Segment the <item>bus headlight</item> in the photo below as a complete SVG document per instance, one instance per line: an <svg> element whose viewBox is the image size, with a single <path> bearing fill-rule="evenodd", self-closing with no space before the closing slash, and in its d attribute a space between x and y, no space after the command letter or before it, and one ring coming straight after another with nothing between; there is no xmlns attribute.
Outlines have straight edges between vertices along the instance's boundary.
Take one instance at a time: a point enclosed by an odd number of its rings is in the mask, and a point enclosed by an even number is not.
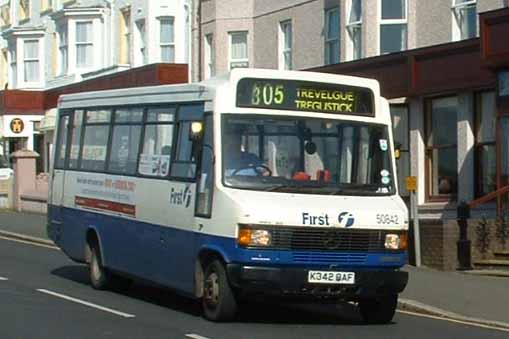
<svg viewBox="0 0 509 339"><path fill-rule="evenodd" d="M238 235L238 241L239 245L248 247L251 246L270 246L271 244L272 236L270 231L262 229L240 228Z"/></svg>
<svg viewBox="0 0 509 339"><path fill-rule="evenodd" d="M386 249L395 250L406 250L407 248L408 243L407 238L407 233L405 232L406 233L394 234L386 234L385 241L385 247Z"/></svg>

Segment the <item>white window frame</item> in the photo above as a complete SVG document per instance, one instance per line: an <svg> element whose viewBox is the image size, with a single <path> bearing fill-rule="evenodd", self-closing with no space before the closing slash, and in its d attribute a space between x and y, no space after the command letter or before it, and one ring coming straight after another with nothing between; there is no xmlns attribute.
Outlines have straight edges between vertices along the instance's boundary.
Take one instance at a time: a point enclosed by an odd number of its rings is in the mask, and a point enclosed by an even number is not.
<svg viewBox="0 0 509 339"><path fill-rule="evenodd" d="M210 33L205 35L205 47L204 54L205 52L204 59L205 66L204 69L204 78L207 79L211 77L215 76L215 53L213 35L214 34Z"/></svg>
<svg viewBox="0 0 509 339"><path fill-rule="evenodd" d="M67 22L57 26L58 42L58 75L60 76L67 75L69 68L69 31L68 24ZM65 61L63 55L63 51L65 51ZM65 35L65 40L61 38ZM64 44L61 42L65 42Z"/></svg>
<svg viewBox="0 0 509 339"><path fill-rule="evenodd" d="M403 51L408 49L408 0L404 0L405 9L404 14L405 12L405 18L399 19L382 19L382 2L385 0L378 0L378 9L379 14L378 16L379 20L378 31L378 54L382 53L381 45L382 43L381 38L381 34L382 26L387 25L399 25L403 24L406 25L406 31L404 44L404 48L399 51Z"/></svg>
<svg viewBox="0 0 509 339"><path fill-rule="evenodd" d="M18 56L17 49L17 43L16 38L13 42L9 43L8 47L9 55L9 76L10 88L17 88L18 86L18 71L17 54Z"/></svg>
<svg viewBox="0 0 509 339"><path fill-rule="evenodd" d="M128 6L120 9L120 14L122 18L123 27L122 28L123 31L120 39L122 39L121 45L124 46L121 53L125 53L125 55L120 55L119 59L120 59L122 63L131 64L131 40L132 26L131 22L132 17L131 8L132 7Z"/></svg>
<svg viewBox="0 0 509 339"><path fill-rule="evenodd" d="M278 68L281 70L293 70L293 55L292 51L293 45L293 26L291 20L286 20L279 22L279 52ZM286 34L290 34L289 46L286 45L287 38ZM289 55L289 59L285 58L286 55ZM287 65L286 60L290 60ZM289 28L289 31L286 29Z"/></svg>
<svg viewBox="0 0 509 339"><path fill-rule="evenodd" d="M159 24L159 42L160 54L159 52L160 60L161 62L174 63L175 63L176 56L175 43L175 17L173 16L163 16L165 17L160 17L158 18ZM173 35L171 40L173 40L170 42L163 42L161 33L162 29L163 21L169 21L173 27ZM163 62L163 48L167 48L165 47L169 47L169 48L173 47L173 60L168 60L170 61L164 60Z"/></svg>
<svg viewBox="0 0 509 339"><path fill-rule="evenodd" d="M135 21L135 43L134 52L135 56L134 61L135 66L139 66L143 65L148 64L148 55L147 32L147 22L145 18L143 18ZM140 29L141 23L143 26L143 35Z"/></svg>
<svg viewBox="0 0 509 339"><path fill-rule="evenodd" d="M462 16L461 11L470 7L476 7L476 15L477 13L477 0L469 0L462 3L456 4L456 0L451 0L452 2L451 11L452 9L452 25L453 23L452 32L452 40L457 41L466 39L470 38L463 35L466 33L462 31L462 22L461 24ZM479 34L479 20L476 20L476 36L480 35Z"/></svg>
<svg viewBox="0 0 509 339"><path fill-rule="evenodd" d="M23 82L26 84L37 84L41 82L41 39L33 38L22 39L23 57ZM25 44L28 42L36 42L37 52L36 56L30 58L26 56L25 49ZM37 63L36 75L36 79L27 79L27 63Z"/></svg>
<svg viewBox="0 0 509 339"><path fill-rule="evenodd" d="M335 63L339 63L341 58L340 45L341 33L340 35L341 29L341 20L340 16L339 7L337 6L332 8L325 10L325 14L324 45L324 61L326 65L334 64ZM330 13L334 13L332 12L337 12L338 20L338 25L337 38L331 38L328 36L330 21ZM338 58L337 60L330 60L330 52L331 46L335 45L337 43L338 48L337 52Z"/></svg>
<svg viewBox="0 0 509 339"><path fill-rule="evenodd" d="M228 33L229 37L228 52L228 69L230 70L232 69L232 64L234 63L245 64L247 65L244 67L249 67L249 33L246 29L246 31L233 31ZM240 58L234 59L232 56L233 37L236 35L243 35L245 36L246 46L246 57L244 58Z"/></svg>
<svg viewBox="0 0 509 339"><path fill-rule="evenodd" d="M95 64L94 43L94 20L75 20L75 37L74 42L75 48L75 52L76 60L75 58L76 69L88 69L93 68ZM92 46L92 51L90 56L91 60L87 60L86 64L80 65L78 62L78 49L83 46L84 47L88 46ZM77 33L78 29L77 28L79 24L89 24L91 28L91 33L87 41L78 41Z"/></svg>
<svg viewBox="0 0 509 339"><path fill-rule="evenodd" d="M362 22L363 14L362 0L349 0L347 4L347 22L345 26L347 33L347 51L346 56L347 60L354 60L362 58L363 56ZM354 1L359 1L361 8L360 18L357 20L351 20L351 16L353 8ZM356 29L358 30L360 35L360 44L356 47L356 42L354 38Z"/></svg>

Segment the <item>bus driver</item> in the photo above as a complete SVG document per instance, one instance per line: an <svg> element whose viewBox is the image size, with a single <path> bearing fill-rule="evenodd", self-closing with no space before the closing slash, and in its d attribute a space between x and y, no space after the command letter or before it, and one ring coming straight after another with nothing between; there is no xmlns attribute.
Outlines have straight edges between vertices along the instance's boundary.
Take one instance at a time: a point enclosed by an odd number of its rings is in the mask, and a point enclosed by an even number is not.
<svg viewBox="0 0 509 339"><path fill-rule="evenodd" d="M271 176L271 171L269 168L256 154L245 151L244 146L242 143L242 136L240 131L233 131L226 134L223 139L224 143L223 153L225 174L227 176L239 175L246 176Z"/></svg>

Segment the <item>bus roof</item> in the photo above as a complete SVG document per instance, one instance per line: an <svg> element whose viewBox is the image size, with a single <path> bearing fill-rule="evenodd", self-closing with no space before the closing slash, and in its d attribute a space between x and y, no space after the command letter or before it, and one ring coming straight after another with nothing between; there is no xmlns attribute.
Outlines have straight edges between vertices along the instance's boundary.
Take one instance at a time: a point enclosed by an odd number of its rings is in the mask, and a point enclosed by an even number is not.
<svg viewBox="0 0 509 339"><path fill-rule="evenodd" d="M302 71L282 71L270 69L237 68L228 73L197 83L151 86L84 92L62 95L59 99L59 108L64 109L70 108L112 106L129 104L134 105L152 104L172 102L187 102L212 100L217 89L227 86L231 87L243 78L280 79L305 81L355 86L369 88L377 98L380 92L377 80L351 76Z"/></svg>

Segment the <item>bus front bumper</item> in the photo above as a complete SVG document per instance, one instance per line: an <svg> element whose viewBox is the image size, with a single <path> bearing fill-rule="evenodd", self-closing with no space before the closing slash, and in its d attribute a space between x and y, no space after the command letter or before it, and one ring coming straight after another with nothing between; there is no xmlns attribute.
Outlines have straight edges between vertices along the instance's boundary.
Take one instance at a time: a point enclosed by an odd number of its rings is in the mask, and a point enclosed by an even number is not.
<svg viewBox="0 0 509 339"><path fill-rule="evenodd" d="M311 269L305 268L249 266L232 263L227 265L228 278L232 286L247 294L257 294L276 295L286 297L308 297L329 298L348 300L357 300L363 298L397 294L403 291L408 281L408 273L397 269L386 270L366 269L361 270L349 269L332 269L329 271L355 272L355 280L353 284L308 283L308 274Z"/></svg>

